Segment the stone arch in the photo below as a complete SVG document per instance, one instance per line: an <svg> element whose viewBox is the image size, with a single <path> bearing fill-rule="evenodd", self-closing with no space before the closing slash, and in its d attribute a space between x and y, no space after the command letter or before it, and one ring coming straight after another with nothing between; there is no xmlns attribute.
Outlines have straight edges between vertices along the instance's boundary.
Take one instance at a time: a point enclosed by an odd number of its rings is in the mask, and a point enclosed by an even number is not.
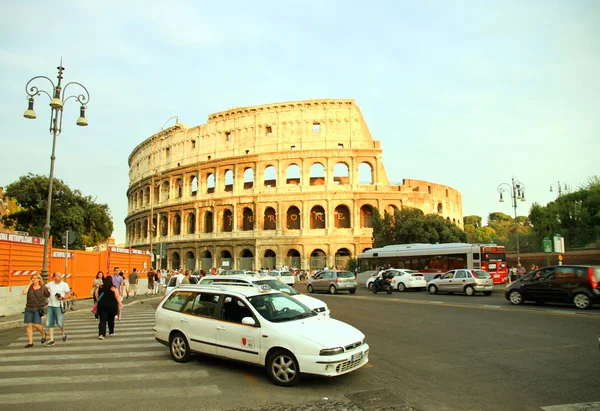
<svg viewBox="0 0 600 411"><path fill-rule="evenodd" d="M179 253L175 251L171 255L171 268L175 270L177 270L181 268L181 264L180 257Z"/></svg>
<svg viewBox="0 0 600 411"><path fill-rule="evenodd" d="M318 249L318 248L313 250L310 254L310 269L321 270L325 267L327 267L327 256L325 252L321 249Z"/></svg>
<svg viewBox="0 0 600 411"><path fill-rule="evenodd" d="M437 212L438 214L442 214L443 210L443 208L442 203L438 203L437 206Z"/></svg>
<svg viewBox="0 0 600 411"><path fill-rule="evenodd" d="M213 173L209 173L206 178L206 186L207 188L206 192L207 194L211 194L215 192L215 177Z"/></svg>
<svg viewBox="0 0 600 411"><path fill-rule="evenodd" d="M148 231L149 233L148 226L148 219L144 219L142 227L143 227L143 238L148 238Z"/></svg>
<svg viewBox="0 0 600 411"><path fill-rule="evenodd" d="M359 184L365 185L374 184L373 175L373 167L371 163L364 161L360 163L359 168Z"/></svg>
<svg viewBox="0 0 600 411"><path fill-rule="evenodd" d="M300 167L296 164L294 163L289 165L286 170L286 184L291 185L300 185L301 183L301 172Z"/></svg>
<svg viewBox="0 0 600 411"><path fill-rule="evenodd" d="M314 162L310 168L310 174L309 178L310 186L321 185L325 185L325 169L323 165L319 162Z"/></svg>
<svg viewBox="0 0 600 411"><path fill-rule="evenodd" d="M173 235L180 235L181 233L181 217L179 213L176 213L173 218Z"/></svg>
<svg viewBox="0 0 600 411"><path fill-rule="evenodd" d="M170 196L170 184L168 181L164 181L161 186L161 194L160 192L161 198L160 196L161 201L168 201Z"/></svg>
<svg viewBox="0 0 600 411"><path fill-rule="evenodd" d="M262 261L262 265L261 263L262 268L273 269L277 266L276 260L277 256L275 251L271 249L266 249L263 255Z"/></svg>
<svg viewBox="0 0 600 411"><path fill-rule="evenodd" d="M294 206L290 206L287 211L286 216L286 227L289 229L300 229L301 227L301 213L298 207Z"/></svg>
<svg viewBox="0 0 600 411"><path fill-rule="evenodd" d="M154 188L153 200L154 204L157 204L159 202L160 198L160 191L161 191L160 187L160 183L158 183Z"/></svg>
<svg viewBox="0 0 600 411"><path fill-rule="evenodd" d="M248 207L244 207L242 215L242 231L249 231L254 230L254 215L252 209Z"/></svg>
<svg viewBox="0 0 600 411"><path fill-rule="evenodd" d="M286 258L287 256L287 263L288 267L295 268L301 268L302 262L301 255L299 251L294 248L291 248L287 253Z"/></svg>
<svg viewBox="0 0 600 411"><path fill-rule="evenodd" d="M223 213L221 229L222 232L232 232L233 230L233 215L231 210L227 209L223 211Z"/></svg>
<svg viewBox="0 0 600 411"><path fill-rule="evenodd" d="M163 236L167 236L168 234L168 219L166 215L162 215L160 219L160 235Z"/></svg>
<svg viewBox="0 0 600 411"><path fill-rule="evenodd" d="M310 216L310 229L324 229L326 226L326 214L324 209L322 206L316 205L311 209Z"/></svg>
<svg viewBox="0 0 600 411"><path fill-rule="evenodd" d="M392 216L394 216L396 211L399 211L398 207L392 204L390 204L386 207L385 212L386 212Z"/></svg>
<svg viewBox="0 0 600 411"><path fill-rule="evenodd" d="M198 191L198 179L196 175L192 175L190 179L190 195L192 196L196 196Z"/></svg>
<svg viewBox="0 0 600 411"><path fill-rule="evenodd" d="M352 254L348 248L340 248L336 251L335 256L335 266L337 267L341 267L342 269L346 269L348 268L348 264L351 258L352 258Z"/></svg>
<svg viewBox="0 0 600 411"><path fill-rule="evenodd" d="M231 252L228 250L222 250L220 253L220 265L222 268L231 269L233 268L233 260Z"/></svg>
<svg viewBox="0 0 600 411"><path fill-rule="evenodd" d="M195 268L195 255L192 251L188 251L185 255L185 268L190 270L194 270Z"/></svg>
<svg viewBox="0 0 600 411"><path fill-rule="evenodd" d="M242 250L239 254L239 264L238 268L242 270L253 270L254 268L254 256L253 252L249 249L248 250L247 248Z"/></svg>
<svg viewBox="0 0 600 411"><path fill-rule="evenodd" d="M254 184L254 171L252 167L246 167L244 171L244 175L243 189L249 189L253 188Z"/></svg>
<svg viewBox="0 0 600 411"><path fill-rule="evenodd" d="M228 168L225 172L224 179L224 191L227 192L233 192L234 184L234 175L233 170L229 169Z"/></svg>
<svg viewBox="0 0 600 411"><path fill-rule="evenodd" d="M351 216L350 211L346 205L338 205L334 211L334 220L335 228L351 228Z"/></svg>
<svg viewBox="0 0 600 411"><path fill-rule="evenodd" d="M373 226L373 216L374 210L372 206L367 204L364 204L360 209L360 223L362 228L372 228Z"/></svg>
<svg viewBox="0 0 600 411"><path fill-rule="evenodd" d="M210 233L214 232L214 217L212 211L207 211L204 216L204 232L206 233Z"/></svg>
<svg viewBox="0 0 600 411"><path fill-rule="evenodd" d="M187 234L194 234L196 230L196 217L194 212L189 212L187 216Z"/></svg>
<svg viewBox="0 0 600 411"><path fill-rule="evenodd" d="M334 170L333 183L335 185L345 185L349 184L349 168L347 163L343 162L339 162L334 166Z"/></svg>
<svg viewBox="0 0 600 411"><path fill-rule="evenodd" d="M144 199L143 201L144 205L149 205L150 203L150 187L147 187L143 190L144 194Z"/></svg>
<svg viewBox="0 0 600 411"><path fill-rule="evenodd" d="M208 272L213 266L213 260L212 253L208 250L204 250L201 254L200 258L201 268L202 269Z"/></svg>
<svg viewBox="0 0 600 411"><path fill-rule="evenodd" d="M183 194L183 181L181 178L177 178L175 184L175 198L178 199L182 198Z"/></svg>
<svg viewBox="0 0 600 411"><path fill-rule="evenodd" d="M136 224L136 238L141 238L141 222L138 221Z"/></svg>
<svg viewBox="0 0 600 411"><path fill-rule="evenodd" d="M277 177L277 172L276 168L272 165L267 165L269 166L265 167L264 174L264 181L263 186L269 188L273 188L277 186L277 180L276 175Z"/></svg>
<svg viewBox="0 0 600 411"><path fill-rule="evenodd" d="M274 208L272 207L267 207L265 210L264 215L263 230L276 230L276 213Z"/></svg>

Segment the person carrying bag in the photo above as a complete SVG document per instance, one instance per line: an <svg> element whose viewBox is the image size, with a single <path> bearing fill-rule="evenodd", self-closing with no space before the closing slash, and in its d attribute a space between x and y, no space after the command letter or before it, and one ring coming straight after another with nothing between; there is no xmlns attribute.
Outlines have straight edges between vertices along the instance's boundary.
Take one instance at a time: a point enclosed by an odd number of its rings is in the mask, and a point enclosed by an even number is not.
<svg viewBox="0 0 600 411"><path fill-rule="evenodd" d="M26 326L26 330L28 339L28 343L25 348L33 347L33 327L41 334L41 342L43 345L46 341L46 337L45 332L41 324L42 316L46 313L48 302L47 300L50 296L50 292L47 287L44 286L41 276L35 273L31 278L29 284L23 289L22 294L27 296L24 318L24 323Z"/></svg>

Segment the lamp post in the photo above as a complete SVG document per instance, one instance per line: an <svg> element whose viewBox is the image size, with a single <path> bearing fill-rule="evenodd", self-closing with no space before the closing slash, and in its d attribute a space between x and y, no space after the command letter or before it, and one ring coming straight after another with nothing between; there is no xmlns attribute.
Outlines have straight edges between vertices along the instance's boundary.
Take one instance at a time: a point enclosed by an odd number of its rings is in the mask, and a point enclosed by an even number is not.
<svg viewBox="0 0 600 411"><path fill-rule="evenodd" d="M517 218L517 200L525 201L525 188L524 184L517 180L515 180L513 176L511 180L511 184L505 183L501 183L498 187L499 197L499 202L504 202L503 193L509 193L512 200L512 206L514 210L516 228L517 252L517 261L520 265L520 257L519 234L519 228Z"/></svg>
<svg viewBox="0 0 600 411"><path fill-rule="evenodd" d="M82 84L75 82L71 82L62 87L62 83L64 67L62 67L62 59L58 68L57 84L55 85L51 79L45 76L37 76L29 80L26 86L26 92L28 96L28 109L24 112L24 117L30 119L36 119L36 114L34 108L34 97L44 93L50 98L51 117L49 130L53 137L48 188L46 218L44 228L44 244L42 274L43 281L47 281L48 273L49 237L54 171L56 138L61 133L63 108L67 100L74 98L80 105L80 116L75 123L79 126L87 126L88 122L84 115L90 98L88 90ZM52 85L51 94L31 84L39 79L45 79ZM84 89L82 94L67 96L67 88L71 85L76 85Z"/></svg>
<svg viewBox="0 0 600 411"><path fill-rule="evenodd" d="M560 197L563 193L563 191L567 192L568 191L568 187L566 183L563 182L561 187L561 183L562 182L558 181L557 184L552 184L551 183L549 192L553 192L553 190L555 187L559 195L556 197Z"/></svg>
<svg viewBox="0 0 600 411"><path fill-rule="evenodd" d="M152 138L151 169L151 189L149 198L150 202L150 217L148 225L149 225L149 234L150 238L149 243L149 249L154 261L153 246L153 239L154 233L158 227L159 220L157 218L157 223L155 227L153 220L154 197L155 183L156 170L154 154L155 154L154 144L157 136L164 128L168 122L175 118L177 126L178 122L178 116L174 116L169 118ZM156 268L160 269L161 267L157 266Z"/></svg>

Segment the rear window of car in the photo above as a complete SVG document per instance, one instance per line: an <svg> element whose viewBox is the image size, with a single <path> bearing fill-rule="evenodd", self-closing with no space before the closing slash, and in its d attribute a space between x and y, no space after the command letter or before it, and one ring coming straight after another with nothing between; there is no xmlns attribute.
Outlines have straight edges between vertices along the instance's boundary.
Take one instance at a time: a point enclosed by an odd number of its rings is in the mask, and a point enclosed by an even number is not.
<svg viewBox="0 0 600 411"><path fill-rule="evenodd" d="M476 278L480 278L482 279L489 278L491 277L489 273L487 271L483 270L473 270L473 272Z"/></svg>
<svg viewBox="0 0 600 411"><path fill-rule="evenodd" d="M354 274L350 272L346 271L341 271L343 272L338 272L337 275L340 278L353 278L354 276Z"/></svg>

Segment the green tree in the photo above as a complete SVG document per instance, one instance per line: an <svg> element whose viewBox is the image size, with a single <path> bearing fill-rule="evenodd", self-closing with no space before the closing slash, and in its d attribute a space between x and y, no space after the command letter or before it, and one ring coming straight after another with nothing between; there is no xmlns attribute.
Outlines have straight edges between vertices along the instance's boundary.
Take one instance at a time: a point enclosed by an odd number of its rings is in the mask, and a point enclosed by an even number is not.
<svg viewBox="0 0 600 411"><path fill-rule="evenodd" d="M94 245L104 241L109 238L113 231L113 224L108 206L104 204L98 204L89 196L83 196L79 190L71 190L62 180L54 179L53 186L51 225L50 234L53 238L53 247L64 247L62 235L67 229L74 232L76 236L75 242L68 247L72 249L83 249L85 245ZM8 227L21 231L27 231L30 235L43 237L47 206L48 178L44 176L29 174L6 187L6 195L16 201L21 209L2 218L2 222Z"/></svg>

